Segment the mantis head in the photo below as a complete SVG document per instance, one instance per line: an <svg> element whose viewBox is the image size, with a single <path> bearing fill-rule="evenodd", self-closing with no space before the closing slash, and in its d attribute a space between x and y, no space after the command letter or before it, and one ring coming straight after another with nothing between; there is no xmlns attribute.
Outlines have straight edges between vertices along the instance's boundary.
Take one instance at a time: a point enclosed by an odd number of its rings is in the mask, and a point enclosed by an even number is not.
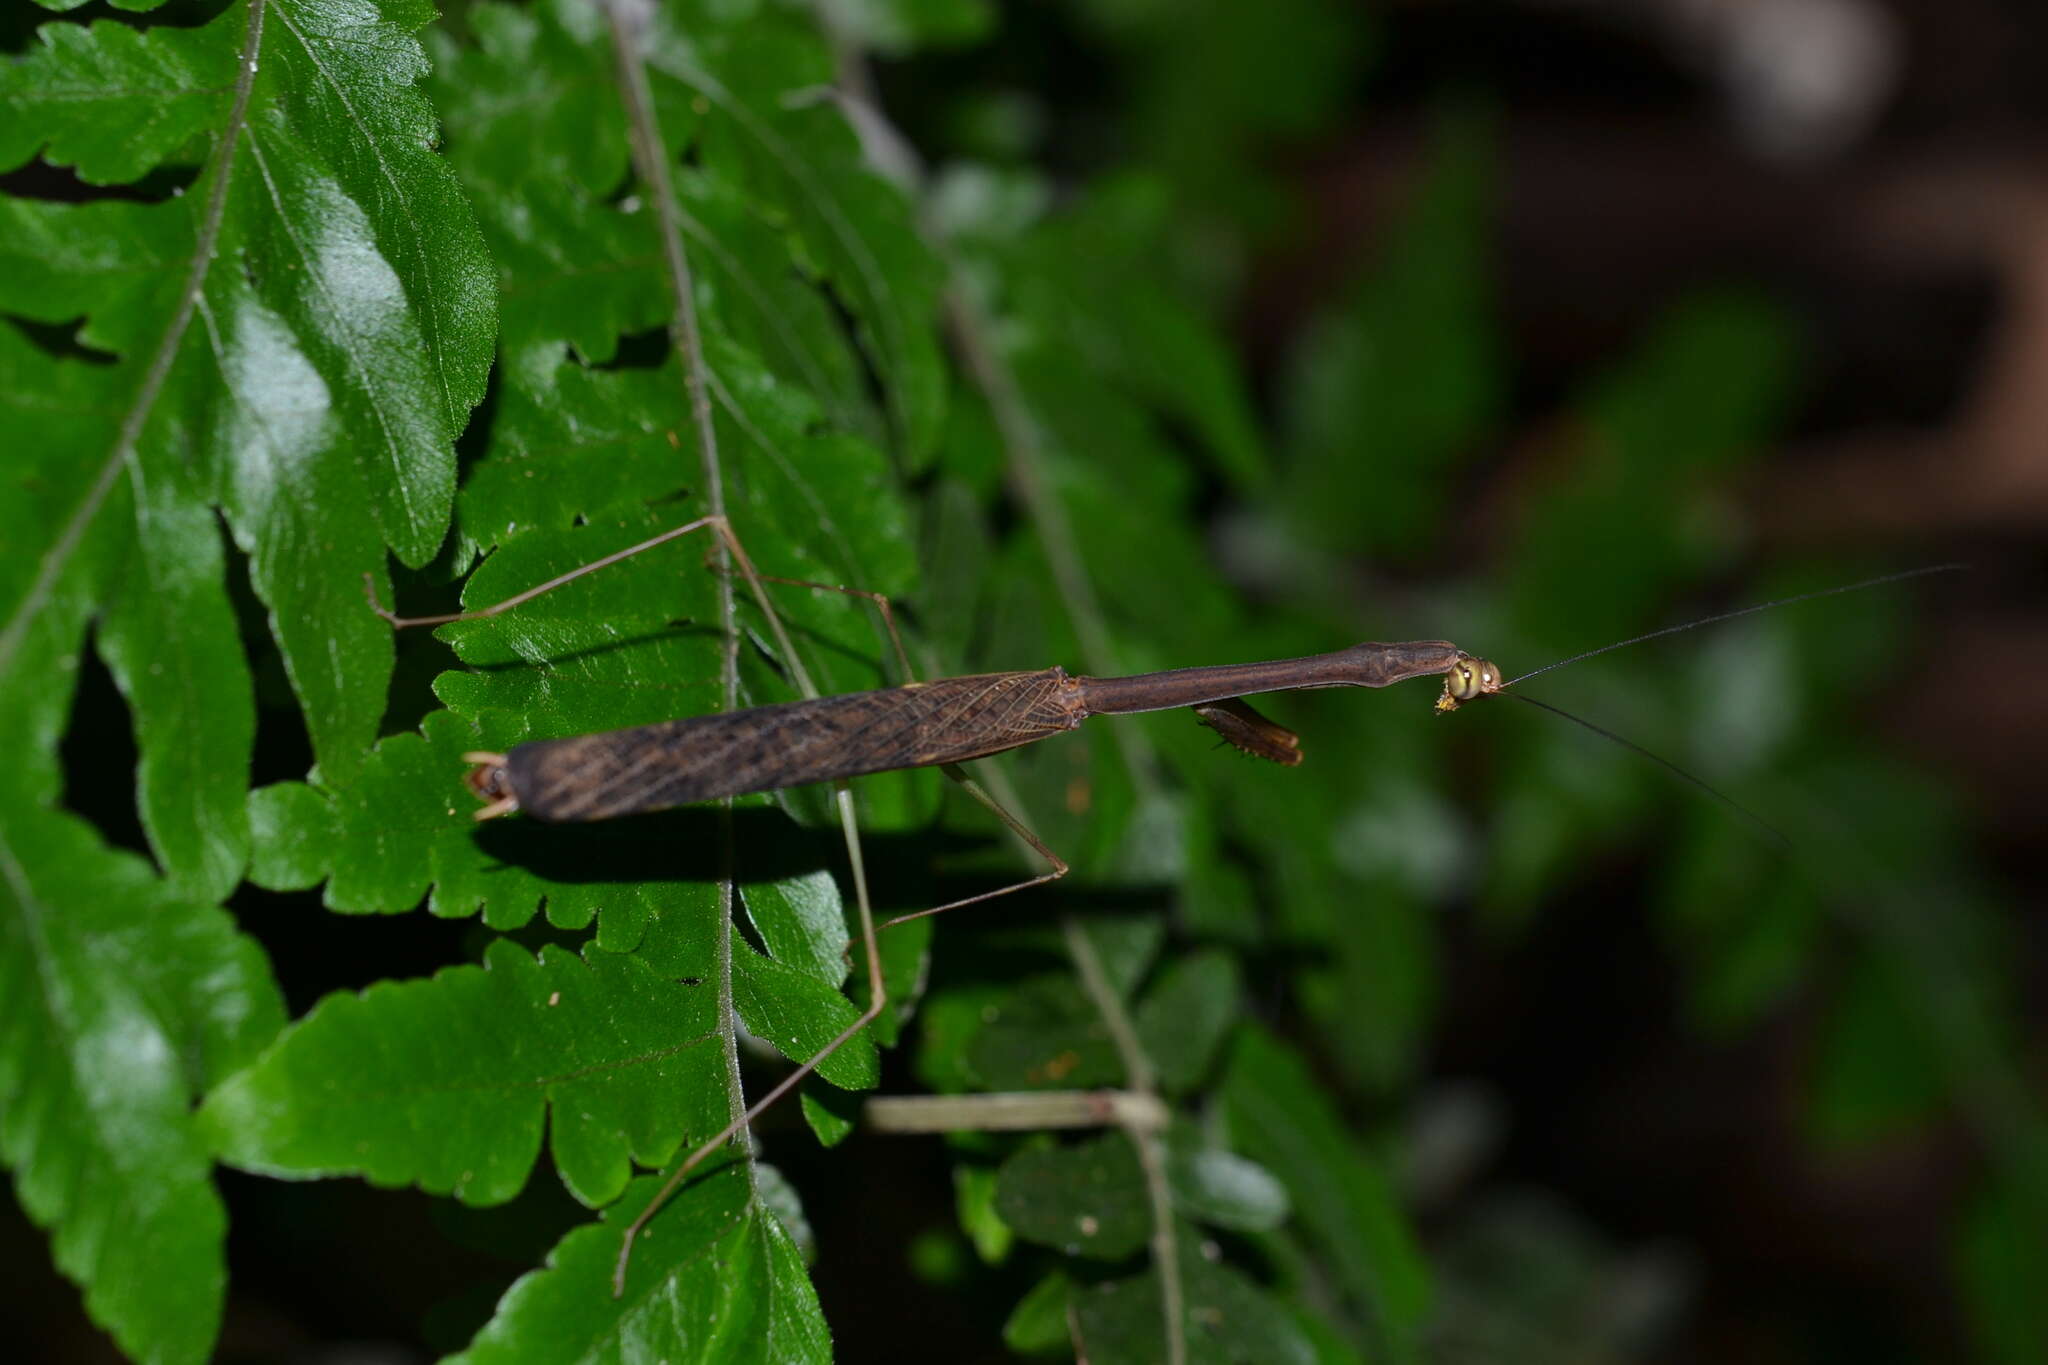
<svg viewBox="0 0 2048 1365"><path fill-rule="evenodd" d="M490 752L472 752L462 755L463 760L474 765L464 778L465 783L476 797L487 804L475 813L474 819L482 821L508 814L519 809L506 769L506 755Z"/></svg>
<svg viewBox="0 0 2048 1365"><path fill-rule="evenodd" d="M1456 710L1463 703L1480 696L1500 692L1504 686L1500 671L1492 661L1461 654L1444 675L1443 692L1434 706L1439 713L1448 713Z"/></svg>

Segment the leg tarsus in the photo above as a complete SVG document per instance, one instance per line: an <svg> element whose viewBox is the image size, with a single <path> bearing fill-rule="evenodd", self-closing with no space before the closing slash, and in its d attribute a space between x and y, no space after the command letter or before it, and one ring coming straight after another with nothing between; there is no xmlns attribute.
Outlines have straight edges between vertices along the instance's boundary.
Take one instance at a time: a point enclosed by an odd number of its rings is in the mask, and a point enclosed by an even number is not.
<svg viewBox="0 0 2048 1365"><path fill-rule="evenodd" d="M870 1001L857 1018L809 1059L802 1063L725 1127L689 1154L626 1229L613 1276L614 1297L622 1297L630 1252L641 1229L705 1159L735 1137L749 1130L752 1122L873 1021L886 1006L888 998L882 971L862 852L850 791L843 779L834 784L855 887L862 939L867 953ZM742 563L752 580L751 567Z"/></svg>
<svg viewBox="0 0 2048 1365"><path fill-rule="evenodd" d="M965 792L992 812L1011 832L1028 845L1054 869L1046 880L1065 876L1069 869L1068 865L1017 817L997 801L957 764L941 764L941 770L946 776L960 785Z"/></svg>
<svg viewBox="0 0 2048 1365"><path fill-rule="evenodd" d="M752 1122L813 1072L829 1057L876 1018L886 1005L886 995L878 991L857 1019L807 1061L798 1066L731 1123L691 1152L625 1230L611 1281L615 1299L622 1297L631 1251L642 1229L706 1159L751 1127ZM869 947L872 963L874 948L870 939Z"/></svg>
<svg viewBox="0 0 2048 1365"><path fill-rule="evenodd" d="M712 528L747 580L801 691L810 698L818 695L762 585L772 581L865 598L879 610L906 682L916 679L888 596L866 590L759 574L725 517L712 513L557 576L502 601L474 610L433 617L402 618L378 602L372 575L364 574L366 595L373 611L396 629L489 618L528 602L569 582L699 530ZM887 1004L857 828L852 822L851 799L843 781L838 787L869 967L870 1001L855 1021L721 1130L689 1154L625 1230L613 1276L614 1297L622 1296L631 1252L640 1232L698 1167L814 1071L826 1059L878 1017ZM955 764L941 769L1048 863L1050 870L1028 880L888 921L882 928L1001 896L1064 877L1070 869L1045 843ZM481 820L503 812L496 804L477 814Z"/></svg>
<svg viewBox="0 0 2048 1365"><path fill-rule="evenodd" d="M765 606L765 598L751 564L723 516L707 515L580 566L489 606L451 614L414 618L402 618L384 609L376 599L370 575L366 574L366 593L375 612L397 628L444 624L493 617L577 579L689 534L708 528L714 528L734 554Z"/></svg>
<svg viewBox="0 0 2048 1365"><path fill-rule="evenodd" d="M942 773L989 810L1015 835L1037 853L1049 866L1049 870L1037 876L989 891L884 921L878 928L883 929L950 910L1007 895L1062 878L1070 871L1069 865L1019 819L987 792L957 764L940 765Z"/></svg>
<svg viewBox="0 0 2048 1365"><path fill-rule="evenodd" d="M877 928L881 930L969 905L1007 895L1059 879L1070 870L1064 862L1059 862L1055 868L1037 876L993 890L926 909L894 917L879 924Z"/></svg>

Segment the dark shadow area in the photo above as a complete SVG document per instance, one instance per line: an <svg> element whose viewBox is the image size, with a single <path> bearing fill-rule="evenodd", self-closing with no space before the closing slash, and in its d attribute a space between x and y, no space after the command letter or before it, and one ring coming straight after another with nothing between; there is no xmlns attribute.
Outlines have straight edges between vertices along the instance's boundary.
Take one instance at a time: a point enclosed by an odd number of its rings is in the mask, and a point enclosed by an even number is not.
<svg viewBox="0 0 2048 1365"><path fill-rule="evenodd" d="M76 204L110 201L164 205L187 194L202 174L201 165L158 166L132 181L108 184L86 182L69 167L55 166L39 158L0 177L0 193L24 200Z"/></svg>
<svg viewBox="0 0 2048 1365"><path fill-rule="evenodd" d="M475 836L487 852L509 866L520 866L552 881L574 884L628 884L649 881L716 881L722 873L721 817L715 809L701 806L584 824L549 824L517 816L483 823ZM1017 881L1017 873L967 874L946 871L946 866L1001 848L999 840L935 829L916 833L862 833L871 888L876 905L908 908L945 903ZM778 881L821 870L843 874L847 855L843 834L836 826L804 829L780 811L756 807L733 811L732 826L739 884ZM1025 920L1057 906L1086 913L1108 913L1159 907L1167 893L1166 887L1085 887L1075 883L1057 883L1056 898L1025 892L1001 900L1006 921Z"/></svg>
<svg viewBox="0 0 2048 1365"><path fill-rule="evenodd" d="M621 336L611 358L601 363L592 363L590 368L597 371L633 370L657 370L669 363L675 353L667 326L663 326Z"/></svg>
<svg viewBox="0 0 2048 1365"><path fill-rule="evenodd" d="M1794 1122L1803 1055L1815 1046L1818 1000L1795 999L1768 1021L1726 1039L1706 1039L1683 1015L1688 982L1642 913L1644 868L1615 863L1549 904L1523 939L1508 945L1462 920L1451 938L1446 998L1454 1000L1427 1067L1429 1074L1483 1082L1513 1118L1483 1170L1484 1191L1553 1190L1597 1226L1607 1254L1623 1257L1686 1246L1699 1261L1684 1344L1655 1358L1683 1365L1747 1358L1771 1338L1854 1344L1860 1360L1907 1362L1929 1358L1931 1326L1946 1322L1938 1202L1963 1178L1968 1157L1949 1134L1903 1135L1900 1145L1827 1155ZM1856 1189L1861 1211L1842 1201ZM1458 1196L1468 1209L1481 1191Z"/></svg>
<svg viewBox="0 0 2048 1365"><path fill-rule="evenodd" d="M250 785L252 789L277 782L304 780L315 762L311 740L281 654L271 634L268 609L257 595L250 576L248 558L242 554L222 518L220 525L229 600L235 615L238 636L247 654L256 706Z"/></svg>
<svg viewBox="0 0 2048 1365"><path fill-rule="evenodd" d="M317 1359L340 1343L389 1361L424 1362L465 1345L512 1280L532 1266L560 1234L588 1215L568 1197L543 1162L519 1198L494 1210L473 1210L411 1190L379 1190L356 1178L285 1183L224 1171L219 1181L229 1209L229 1254L237 1267L215 1360L246 1363Z"/></svg>
<svg viewBox="0 0 2048 1365"><path fill-rule="evenodd" d="M479 961L485 944L496 935L483 927L477 917L442 918L426 913L422 905L397 914L343 915L326 909L320 891L269 892L245 883L227 902L241 929L261 941L283 989L289 1015L299 1018L323 997L336 990L360 990L382 979L407 980L426 978L445 966Z"/></svg>
<svg viewBox="0 0 2048 1365"><path fill-rule="evenodd" d="M70 713L58 751L65 778L60 804L93 825L109 844L153 860L135 799L135 774L139 755L133 737L132 715L113 677L93 646L81 651Z"/></svg>
<svg viewBox="0 0 2048 1365"><path fill-rule="evenodd" d="M112 367L120 363L120 357L87 345L80 336L84 324L82 319L74 319L64 323L44 323L12 315L0 315L0 321L20 332L39 350L52 359L103 367Z"/></svg>

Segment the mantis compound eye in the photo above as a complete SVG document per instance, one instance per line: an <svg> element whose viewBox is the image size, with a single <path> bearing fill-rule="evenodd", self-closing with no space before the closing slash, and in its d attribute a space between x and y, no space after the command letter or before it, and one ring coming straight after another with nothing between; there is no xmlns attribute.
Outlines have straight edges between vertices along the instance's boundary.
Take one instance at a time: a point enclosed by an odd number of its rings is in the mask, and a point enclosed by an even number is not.
<svg viewBox="0 0 2048 1365"><path fill-rule="evenodd" d="M1500 670L1491 661L1462 655L1445 673L1443 692L1436 705L1440 712L1455 711L1461 703L1502 689Z"/></svg>

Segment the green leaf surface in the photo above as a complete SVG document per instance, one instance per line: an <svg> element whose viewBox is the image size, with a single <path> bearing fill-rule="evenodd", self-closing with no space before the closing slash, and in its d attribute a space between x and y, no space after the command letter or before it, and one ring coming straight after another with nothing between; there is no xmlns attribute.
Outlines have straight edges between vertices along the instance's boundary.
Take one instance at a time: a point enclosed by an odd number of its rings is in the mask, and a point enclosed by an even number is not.
<svg viewBox="0 0 2048 1365"><path fill-rule="evenodd" d="M960 1227L984 1263L994 1265L1005 1261L1015 1240L1014 1230L1002 1218L996 1204L1000 1169L962 1161L954 1165L953 1172L956 1216Z"/></svg>
<svg viewBox="0 0 2048 1365"><path fill-rule="evenodd" d="M209 1359L225 1292L225 1212L210 1179L212 1161L189 1108L198 1091L251 1058L284 1022L282 1002L260 953L222 910L187 900L133 856L107 849L77 820L8 802L0 816L0 1153L12 1170L16 1194L32 1220L50 1231L57 1267L84 1288L87 1312L136 1360L183 1362Z"/></svg>
<svg viewBox="0 0 2048 1365"><path fill-rule="evenodd" d="M975 1083L986 1089L1078 1089L1122 1083L1124 1068L1097 1011L1070 974L1036 977L976 1011L977 1027L965 1045L962 1062Z"/></svg>
<svg viewBox="0 0 2048 1365"><path fill-rule="evenodd" d="M1087 6L1088 21L1112 39L1128 68L1124 77L1133 87L1125 121L1137 163L1169 171L1176 210L1199 224L1232 223L1239 234L1269 229L1291 194L1270 175L1290 138L1345 117L1342 98L1363 83L1379 11L1371 7L1306 0L1274 0L1264 5L1144 3L1106 3ZM1220 268L1191 245L1208 239L1208 230L1175 238L1178 255L1195 257L1184 269Z"/></svg>
<svg viewBox="0 0 2048 1365"><path fill-rule="evenodd" d="M999 1007L1009 993L1001 982L980 981L967 985L955 985L932 994L923 1001L917 1020L914 1066L919 1084L937 1093L955 1094L984 1087L973 1066L972 1051L983 1029L986 1012Z"/></svg>
<svg viewBox="0 0 2048 1365"><path fill-rule="evenodd" d="M1309 1365L1317 1359L1316 1351L1293 1317L1279 1302L1233 1268L1206 1260L1188 1236L1182 1247L1180 1260L1185 1338L1190 1365ZM1160 1359L1164 1348L1158 1275L1150 1269L1142 1275L1074 1291L1073 1302L1079 1347L1091 1362L1135 1365Z"/></svg>
<svg viewBox="0 0 2048 1365"><path fill-rule="evenodd" d="M251 821L259 836L251 878L274 889L300 889L326 880L324 903L342 913L400 913L422 904L438 916L482 914L485 924L501 930L528 924L544 902L552 926L576 930L597 923L599 945L622 952L641 944L649 925L668 915L671 925L710 913L712 889L660 865L654 852L663 831L644 827L478 829L473 800L460 787L464 751L503 749L523 735L523 726L504 713L490 713L475 725L447 712L428 716L421 734L397 735L377 745L357 782L336 786L281 783L251 794ZM620 871L638 868L648 875L621 879Z"/></svg>
<svg viewBox="0 0 2048 1365"><path fill-rule="evenodd" d="M1490 239L1484 200L1490 186L1491 132L1486 120L1465 112L1438 119L1428 175L1343 301L1306 328L1291 364L1285 401L1291 460L1283 485L1289 524L1325 548L1357 547L1412 554L1440 527L1458 463L1473 454L1501 399L1500 361L1494 353L1496 326L1488 314Z"/></svg>
<svg viewBox="0 0 2048 1365"><path fill-rule="evenodd" d="M1711 818L1692 820L1666 874L1667 897L1662 909L1674 947L1692 964L1695 980L1688 997L1689 1013L1702 1032L1724 1034L1756 1024L1799 984L1826 932L1826 913L1808 888L1771 870L1777 855L1744 829L1710 811Z"/></svg>
<svg viewBox="0 0 2048 1365"><path fill-rule="evenodd" d="M1029 1148L1013 1155L1002 1167L997 1178L996 1207L1005 1222L1024 1239L1094 1260L1119 1261L1142 1249L1151 1233L1151 1219L1142 1170L1129 1138L1117 1131L1070 1145Z"/></svg>
<svg viewBox="0 0 2048 1365"><path fill-rule="evenodd" d="M1333 1040L1332 1045L1351 1075L1373 1090L1386 1090L1409 1078L1418 1062L1417 1052L1427 1035L1436 992L1431 924L1421 899L1335 876L1304 890L1351 919L1339 935L1333 960L1324 971L1311 971L1304 991Z"/></svg>
<svg viewBox="0 0 2048 1365"><path fill-rule="evenodd" d="M857 1125L860 1101L854 1096L840 1091L806 1083L800 1088L799 1100L805 1122L822 1146L829 1148L837 1145L852 1133Z"/></svg>
<svg viewBox="0 0 2048 1365"><path fill-rule="evenodd" d="M456 711L511 710L534 716L536 735L581 733L718 710L717 576L704 568L712 537L704 532L562 587L501 617L442 628L473 673L443 675L436 692ZM644 506L657 493L695 487L698 465L687 437L680 375L669 365L622 382L562 386L523 409L545 423L547 442L564 423L576 423L574 441L542 449L516 424L501 422L463 497L462 524L510 538L465 585L465 605L481 607L694 519L706 509L693 497ZM881 451L818 431L816 406L763 371L741 350L714 345L711 360L728 403L718 406L721 457L750 472L727 489L728 515L760 573L900 594L912 564L904 513ZM853 691L885 685L885 646L869 613L848 596L783 587L770 596L821 692ZM604 502L581 501L588 524L544 531L521 519L530 509L507 494L548 463L577 463L585 490L603 490ZM751 677L749 702L788 700L795 694L786 679ZM738 584L748 630L760 630L750 592ZM578 500L540 521L565 524ZM622 443L611 436L622 429L641 433Z"/></svg>
<svg viewBox="0 0 2048 1365"><path fill-rule="evenodd" d="M0 542L10 549L0 570L0 599L14 611L0 635L0 677L16 677L0 696L0 731L19 760L15 778L33 800L54 802L56 741L63 725L87 615L95 614L97 647L130 705L140 746L135 798L145 831L169 875L189 896L214 900L235 885L248 850L240 789L253 735L253 699L232 612L220 585L223 547L203 490L180 464L148 484L138 507L128 479L90 487L90 466L64 458L79 439L112 438L111 424L88 415L103 401L104 366L48 357L13 327L0 326L0 407L7 408L19 458L0 482ZM99 519L62 555L61 527L98 496Z"/></svg>
<svg viewBox="0 0 2048 1365"><path fill-rule="evenodd" d="M434 683L447 710L380 742L363 765L265 789L252 798L257 876L278 887L324 883L323 899L344 912L474 914L501 931L526 925L542 905L555 929L597 928L583 960L492 946L487 964L328 1003L207 1112L224 1149L260 1169L358 1171L484 1200L505 1198L527 1177L552 1099L552 1154L572 1192L591 1204L613 1197L636 1160L651 1164L724 1125L727 1058L712 1038L720 989L714 951L723 825L707 810L581 827L473 821L462 753L720 710L720 577L707 569L716 542L708 533L572 583L504 616L442 629L466 667ZM782 24L718 18L682 45L656 35L658 65L690 75L687 88L655 71L657 110L668 136L696 146L676 193L696 276L726 508L762 573L899 594L912 579L909 534L883 437L909 460L937 422L929 263L913 263L902 200L866 172L836 111L787 105L787 90L816 80L821 47ZM508 344L491 414L460 496L458 560L489 551L462 589L466 605L483 606L703 515L702 461L676 356L650 364L624 348L667 321L669 292L645 194L618 197L627 162L609 43L584 6L474 10L474 45L441 42L435 90L447 100L455 160L499 258ZM734 941L730 1007L749 1032L806 1059L852 1022L839 838L796 830L768 798L749 798L734 820L740 898L759 949ZM846 596L777 585L770 590L810 676L828 693L894 681L870 610ZM746 586L739 582L744 703L790 700L797 688ZM863 817L881 826L930 818L930 782L901 781L863 795ZM840 1087L875 1083L875 1044L863 1035L825 1062L820 1076ZM888 972L913 1000L928 929L892 940ZM356 1054L356 1090L325 1087L316 1058ZM368 1115L394 1108L440 1141L420 1144ZM466 1122L442 1113L452 1094L497 1093ZM437 1029L444 1046L412 1055L386 1040ZM567 89L565 117L533 121L526 114ZM802 793L778 802L812 821L824 808ZM561 1014L579 993L605 1009L593 1019ZM739 1291L777 1292L766 1260ZM358 1103L395 1084L411 1104ZM864 290L852 276L880 261L889 273ZM401 1054L420 1074L384 1075ZM879 410L870 392L870 365L883 375Z"/></svg>
<svg viewBox="0 0 2048 1365"><path fill-rule="evenodd" d="M933 326L944 271L915 230L910 209L896 188L882 182L866 164L858 138L836 107L801 95L830 79L829 53L814 33L774 34L763 24L720 51L691 42L680 33L657 37L652 49L653 68L678 82L677 98L709 105L701 132L705 161L739 167L751 192L780 208L786 249L830 282L856 320L856 339L884 388L891 437L911 464L923 464L938 437L946 389Z"/></svg>
<svg viewBox="0 0 2048 1365"><path fill-rule="evenodd" d="M2037 1358L2048 1343L2048 1311L2038 1290L2038 1270L2048 1252L2048 1151L2035 1145L1998 1180L1977 1194L1955 1232L1951 1253L1980 1358L2001 1365L2020 1365Z"/></svg>
<svg viewBox="0 0 2048 1365"><path fill-rule="evenodd" d="M885 1047L896 1046L906 1025L921 1008L928 983L935 926L931 917L899 924L878 935L887 1006L871 1027L878 1044ZM863 951L857 946L853 949L859 970L854 982L854 998L865 1002L868 995Z"/></svg>
<svg viewBox="0 0 2048 1365"><path fill-rule="evenodd" d="M258 804L265 840L258 869L294 886L332 870L324 898L336 909L390 913L427 901L436 914L482 913L494 928L517 928L544 902L552 925L573 930L597 921L600 946L640 950L666 977L708 978L715 820L699 812L604 827L476 826L458 780L464 751L501 750L534 733L581 733L717 708L715 639L674 622L715 617L718 581L696 556L644 556L551 595L505 618L449 629L465 655L485 672L445 674L437 686L446 700L473 715L430 714L419 733L386 739L354 782L269 789ZM846 931L835 888L813 841L794 839L780 816L757 808L747 812L753 856L740 864L764 873L742 891L768 956L737 952L734 1005L750 1029L796 1058L807 1058L854 1020L856 1009L835 987L846 975ZM478 522L521 530L468 586L474 601L489 601L676 524L685 513L636 508L578 528L526 530L501 504L520 481L484 478L501 462L515 470L534 458L516 422L501 420L493 429L512 443L478 462ZM809 481L792 465L748 485L765 536L752 551L761 560L774 550L777 526L816 527L816 508L832 506L834 479L844 479L854 502L875 502L875 529L888 527L869 457L821 463ZM873 629L839 596L823 609L789 593L791 628L816 649L811 666L826 679L875 685ZM638 413L674 415L677 390L643 383L622 403L623 384L589 396L594 425L573 428L591 452L626 464L621 493L648 495L664 476L630 477L639 455L602 435ZM752 431L783 430L801 444L803 415L778 415L772 381L752 382L736 352L726 373L733 392L754 394ZM831 556L836 542L791 535L805 562L763 564L825 579L871 581L859 566ZM873 1045L863 1036L828 1060L821 1073L837 1085L871 1086L877 1073ZM880 582L892 581L891 542L884 534L865 542ZM620 1082L654 1104L668 1090L660 1077ZM652 438L673 481L684 467L657 431ZM547 409L549 423L577 422L583 409L573 403ZM564 1172L581 1194L600 1186Z"/></svg>
<svg viewBox="0 0 2048 1365"><path fill-rule="evenodd" d="M1742 293L1701 293L1673 306L1627 358L1591 383L1576 405L1588 427L1588 452L1573 476L1521 508L1514 552L1516 570L1504 589L1505 614L1520 635L1549 642L1548 657L1622 638L1660 623L1642 617L1718 547L1672 531L1704 477L1737 469L1771 439L1786 395L1793 356L1792 322L1768 302ZM1599 542L1632 566L1628 573L1586 574L1583 546Z"/></svg>
<svg viewBox="0 0 2048 1365"><path fill-rule="evenodd" d="M913 231L903 197L865 168L856 139L835 107L807 96L829 78L826 49L817 36L764 14L742 23L720 13L677 33L658 28L649 36L655 99L668 137L692 148L692 163L674 181L707 334L730 337L752 350L774 373L822 401L836 427L897 448L909 463L922 462L942 421L944 386L933 330L939 270ZM507 339L520 350L532 339L569 339L591 360L610 360L622 335L663 324L669 295L653 218L640 198L615 194L629 163L610 83L610 42L585 9L561 0L531 10L485 5L472 12L476 47L443 47L438 85L465 179L477 187L487 231L506 271ZM880 378L882 409L876 411L865 387L868 365Z"/></svg>
<svg viewBox="0 0 2048 1365"><path fill-rule="evenodd" d="M749 1031L794 1061L809 1060L858 1019L859 1011L843 994L801 970L754 952L735 948L733 979L735 1008ZM816 1074L845 1089L870 1089L879 1082L879 1059L872 1039L865 1033L856 1035L821 1063Z"/></svg>
<svg viewBox="0 0 2048 1365"><path fill-rule="evenodd" d="M222 580L214 506L245 556L323 765L349 771L374 735L392 657L387 630L362 608L361 575L383 576L387 548L413 564L431 556L446 530L454 483L453 441L482 392L495 313L476 225L432 145L435 122L414 86L424 64L410 33L429 17L421 6L393 4L395 23L366 6L344 9L279 0L260 9L233 6L202 28L46 25L27 57L0 74L0 166L40 153L97 185L204 166L180 193L155 202L0 200L0 311L76 330L76 342L110 364L31 352L10 335L0 375L0 404L26 455L0 490L0 524L14 548L0 593L0 682L11 699L75 647L76 612L98 611L104 652L138 720L144 824L163 863L198 895L220 895L247 856L239 783L253 732L249 683ZM48 749L47 716L4 717L33 755Z"/></svg>
<svg viewBox="0 0 2048 1365"><path fill-rule="evenodd" d="M1287 1189L1299 1226L1334 1267L1342 1294L1363 1314L1381 1349L1394 1359L1410 1359L1431 1299L1427 1272L1404 1215L1395 1202L1386 1175L1375 1166L1300 1060L1259 1028L1244 1028L1237 1034L1220 1091L1232 1146L1277 1176Z"/></svg>
<svg viewBox="0 0 2048 1365"><path fill-rule="evenodd" d="M848 978L851 942L836 883L830 873L821 869L776 881L751 884L743 890L742 899L750 920L770 957L813 976L828 986L838 987Z"/></svg>
<svg viewBox="0 0 2048 1365"><path fill-rule="evenodd" d="M133 181L218 127L228 116L233 94L232 49L221 41L230 32L166 28L147 31L103 19L90 25L49 23L37 31L38 43L18 81L9 83L1 105L11 116L0 122L0 166L17 167L39 153L52 164L74 167L87 184L106 185Z"/></svg>
<svg viewBox="0 0 2048 1365"><path fill-rule="evenodd" d="M833 21L845 38L894 56L901 56L915 48L960 45L984 36L995 26L996 10L990 0L851 0L833 10Z"/></svg>
<svg viewBox="0 0 2048 1365"><path fill-rule="evenodd" d="M1271 1231L1286 1220L1291 1208L1286 1188L1270 1171L1250 1160L1207 1144L1185 1126L1170 1128L1166 1138L1167 1176L1177 1209L1194 1221L1240 1232Z"/></svg>
<svg viewBox="0 0 2048 1365"><path fill-rule="evenodd" d="M637 959L593 949L582 959L549 945L535 958L509 942L491 943L483 965L447 968L428 981L380 983L366 991L329 996L250 1067L215 1089L200 1112L201 1127L224 1162L277 1176L359 1174L381 1185L410 1184L484 1206L510 1200L526 1182L547 1130L552 1158L570 1192L591 1207L610 1202L626 1187L632 1160L658 1167L685 1142L706 1138L725 1122L712 992L662 979Z"/></svg>
<svg viewBox="0 0 2048 1365"><path fill-rule="evenodd" d="M1083 388L1104 398L1116 392L1195 431L1217 468L1238 488L1250 490L1264 483L1266 456L1249 397L1214 328L1161 279L1159 247L1175 209L1164 181L1134 175L1106 182L1017 240L1003 255L1015 310L1043 331L1032 340L1054 354L1070 355L1093 376ZM1065 421L1059 408L1041 408L1046 420Z"/></svg>
<svg viewBox="0 0 2048 1365"><path fill-rule="evenodd" d="M1120 997L1130 997L1153 963L1165 938L1165 923L1155 915L1113 918L1099 917L1080 922L1078 928L1091 944L1110 988Z"/></svg>
<svg viewBox="0 0 2048 1365"><path fill-rule="evenodd" d="M1003 1326L1003 1342L1009 1349L1023 1355L1051 1355L1070 1347L1071 1339L1068 1324L1069 1303L1074 1284L1064 1273L1054 1272L1040 1280L1013 1309Z"/></svg>
<svg viewBox="0 0 2048 1365"><path fill-rule="evenodd" d="M473 1365L540 1360L723 1362L825 1362L831 1359L830 1339L793 1237L755 1197L743 1169L728 1166L688 1183L635 1240L623 1297L614 1299L610 1280L623 1226L646 1204L661 1182L653 1176L635 1182L601 1222L573 1230L551 1253L545 1268L525 1275L508 1291L490 1322L453 1362Z"/></svg>
<svg viewBox="0 0 2048 1365"><path fill-rule="evenodd" d="M1240 977L1234 958L1213 950L1175 961L1161 971L1133 1012L1133 1024L1144 1051L1157 1069L1160 1085L1169 1092L1182 1092L1200 1083L1242 1007Z"/></svg>
<svg viewBox="0 0 2048 1365"><path fill-rule="evenodd" d="M778 1222L796 1248L803 1263L807 1265L815 1260L817 1249L815 1235L804 1213L800 1194L776 1166L758 1160L754 1166L754 1181L760 1206Z"/></svg>
<svg viewBox="0 0 2048 1365"><path fill-rule="evenodd" d="M1930 1120L1946 1090L1944 1073L1912 997L1886 961L1868 954L1853 965L1827 1025L1819 1053L1808 1124L1818 1141L1849 1148L1879 1142Z"/></svg>

